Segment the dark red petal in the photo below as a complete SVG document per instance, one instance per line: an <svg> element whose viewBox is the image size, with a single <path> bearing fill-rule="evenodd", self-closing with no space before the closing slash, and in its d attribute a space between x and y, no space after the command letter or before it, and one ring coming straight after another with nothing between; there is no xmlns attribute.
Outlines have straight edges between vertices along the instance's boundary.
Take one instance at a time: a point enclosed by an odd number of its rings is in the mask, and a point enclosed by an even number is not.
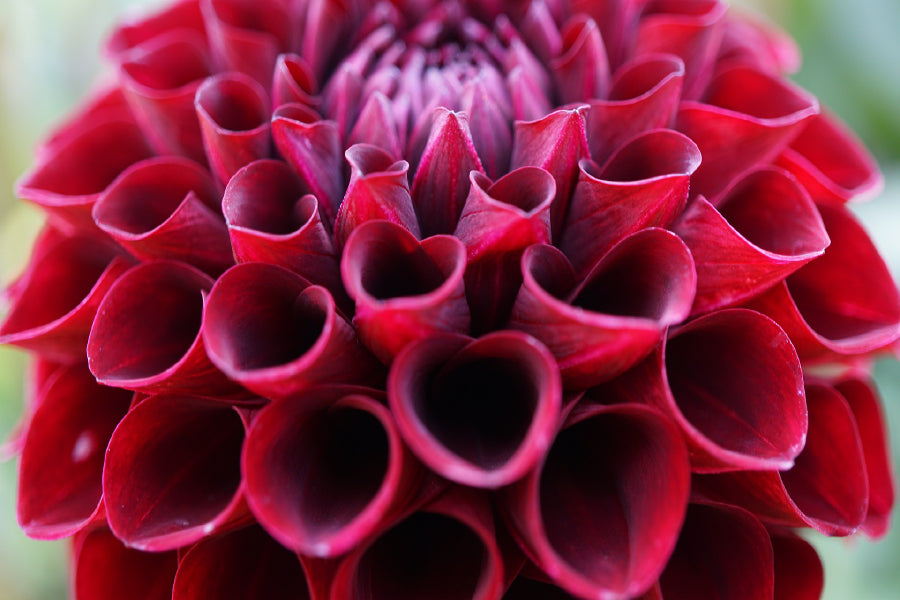
<svg viewBox="0 0 900 600"><path fill-rule="evenodd" d="M134 48L156 37L178 29L189 29L205 37L205 29L201 12L199 0L178 0L155 13L125 20L119 23L106 42L104 50L108 56L114 60Z"/></svg>
<svg viewBox="0 0 900 600"><path fill-rule="evenodd" d="M545 64L561 53L562 47L561 35L546 0L539 0L521 4L526 5L524 13L521 17L516 19L517 28L530 47Z"/></svg>
<svg viewBox="0 0 900 600"><path fill-rule="evenodd" d="M677 128L695 141L703 157L703 163L691 179L691 195L704 194L715 206L719 196L729 184L745 172L772 161L819 111L817 100L808 93L777 77L742 66L738 66L719 73L710 85L703 102L682 102L677 118Z"/></svg>
<svg viewBox="0 0 900 600"><path fill-rule="evenodd" d="M537 565L559 586L578 597L603 598L631 597L644 591L657 579L675 545L685 512L690 484L687 452L677 428L653 408L635 405L607 406L587 405L572 412L566 427L558 435L544 461L524 479L507 489L503 497L506 513L519 539Z"/></svg>
<svg viewBox="0 0 900 600"><path fill-rule="evenodd" d="M403 142L394 116L392 103L381 91L375 91L369 95L361 109L359 117L349 136L348 144L364 143L379 147L391 156L394 160L398 160L403 154L402 150Z"/></svg>
<svg viewBox="0 0 900 600"><path fill-rule="evenodd" d="M140 391L163 391L196 392L208 395L235 393L237 387L212 365L207 356L200 337L200 328L203 306L203 295L213 284L208 276L185 264L172 261L153 261L136 266L120 277L107 293L99 307L86 347L89 367L100 383Z"/></svg>
<svg viewBox="0 0 900 600"><path fill-rule="evenodd" d="M785 531L771 534L771 540L774 553L774 600L820 600L824 585L824 569L815 549L800 536Z"/></svg>
<svg viewBox="0 0 900 600"><path fill-rule="evenodd" d="M230 269L220 277L210 293L203 316L203 339L211 360L232 379L262 396L275 399L292 396L313 384L332 382L370 384L382 378L382 368L360 343L351 325L336 310L333 299L324 288L310 284L294 273L276 265L260 263L244 263Z"/></svg>
<svg viewBox="0 0 900 600"><path fill-rule="evenodd" d="M143 132L159 154L173 154L185 156L199 162L206 161L200 129L194 107L194 96L201 83L212 71L204 39L189 30L175 30L150 40L125 54L119 66L120 80L127 99Z"/></svg>
<svg viewBox="0 0 900 600"><path fill-rule="evenodd" d="M128 410L132 397L130 392L98 385L84 365L78 365L58 371L40 393L36 410L30 419L20 460L17 505L17 521L28 536L40 539L57 539L71 535L95 520L103 521L101 478L106 445L113 430Z"/></svg>
<svg viewBox="0 0 900 600"><path fill-rule="evenodd" d="M584 389L608 380L625 371L649 353L661 339L667 327L680 322L686 317L693 299L696 277L691 256L683 242L670 232L655 228L640 231L622 240L599 261L579 285L574 272L561 252L549 246L532 246L522 257L523 283L512 312L509 327L527 332L542 341L555 356L567 389Z"/></svg>
<svg viewBox="0 0 900 600"><path fill-rule="evenodd" d="M273 74L272 91L272 108L273 112L280 105L291 103L299 103L313 108L319 105L320 100L317 95L318 88L316 80L309 66L303 58L293 53L286 53L278 56Z"/></svg>
<svg viewBox="0 0 900 600"><path fill-rule="evenodd" d="M491 600L500 596L503 586L503 572L502 559L496 542L491 511L484 497L460 488L456 488L400 521L374 539L358 547L341 562L329 600L418 600L426 598L436 600Z"/></svg>
<svg viewBox="0 0 900 600"><path fill-rule="evenodd" d="M819 210L831 243L822 256L801 268L780 285L750 303L751 307L770 316L780 324L789 335L800 356L805 359L818 359L836 355L868 353L890 344L900 336L900 295L884 261L861 225L845 207L834 205L818 205Z"/></svg>
<svg viewBox="0 0 900 600"><path fill-rule="evenodd" d="M610 80L610 70L603 39L597 24L591 17L582 14L573 16L561 30L562 42L561 54L550 62L550 68L556 79L558 87L558 100L561 105L592 100L607 97Z"/></svg>
<svg viewBox="0 0 900 600"><path fill-rule="evenodd" d="M404 508L417 488L420 467L403 445L390 412L380 403L365 394L373 394L364 388L340 386L311 389L295 400L272 403L259 414L249 432L243 458L249 505L263 526L283 545L302 554L320 557L338 556L352 550L396 516L398 510Z"/></svg>
<svg viewBox="0 0 900 600"><path fill-rule="evenodd" d="M397 160L380 148L367 144L356 144L348 149L345 155L351 167L351 178L336 218L335 227L335 239L338 247L342 248L354 229L366 221L378 219L396 223L411 232L417 238L421 236L409 189L407 176L409 165L405 160Z"/></svg>
<svg viewBox="0 0 900 600"><path fill-rule="evenodd" d="M92 214L97 226L139 260L167 259L183 261L216 276L234 263L226 227L220 212L220 191L207 170L189 159L171 156L144 160L130 167L117 178L99 198L93 209Z"/></svg>
<svg viewBox="0 0 900 600"><path fill-rule="evenodd" d="M611 85L608 99L590 101L586 121L586 129L591 159L601 163L626 142L644 131L671 126L680 97L685 70L683 62L676 56L663 54L638 57L617 70Z"/></svg>
<svg viewBox="0 0 900 600"><path fill-rule="evenodd" d="M342 148L340 135L336 122L321 120L313 110L301 104L285 104L276 109L272 118L272 136L279 153L297 173L310 190L319 200L323 212L330 223L335 219L344 189Z"/></svg>
<svg viewBox="0 0 900 600"><path fill-rule="evenodd" d="M35 155L38 161L47 154L55 152L55 149L103 122L117 120L136 123L121 88L117 85L101 84L98 88L90 92L86 99L59 123L55 125L48 135L41 141L35 150Z"/></svg>
<svg viewBox="0 0 900 600"><path fill-rule="evenodd" d="M233 174L245 165L257 159L267 158L271 153L269 109L269 100L264 88L256 81L240 73L226 73L207 78L197 91L194 102L201 128L207 158L213 172L223 184L227 183Z"/></svg>
<svg viewBox="0 0 900 600"><path fill-rule="evenodd" d="M32 260L24 272L8 289L12 305L0 328L0 344L13 344L38 354L51 361L68 363L83 362L85 358L85 346L99 303L116 279L130 267L130 261L117 253L110 245L86 236L77 236L60 240L57 234L48 234L46 229L36 243L32 253Z"/></svg>
<svg viewBox="0 0 900 600"><path fill-rule="evenodd" d="M127 548L106 529L94 529L75 538L73 554L73 590L75 600L119 600L126 598L133 600L170 600L172 593L173 582L177 566L176 552L149 553Z"/></svg>
<svg viewBox="0 0 900 600"><path fill-rule="evenodd" d="M520 332L502 331L492 333L473 341L463 336L434 335L409 345L394 361L388 380L388 398L400 431L412 451L434 471L448 479L474 487L497 488L520 478L536 464L546 450L557 427L561 406L561 385L554 358L539 342Z"/></svg>
<svg viewBox="0 0 900 600"><path fill-rule="evenodd" d="M300 54L308 61L314 74L319 81L324 81L329 70L333 66L334 54L341 51L348 42L353 30L353 25L358 16L359 4L345 0L309 0L305 4L305 28L300 40L301 48Z"/></svg>
<svg viewBox="0 0 900 600"><path fill-rule="evenodd" d="M117 537L130 547L154 552L172 549L194 543L218 530L225 529L248 518L240 472L240 455L245 433L242 419L235 409L213 399L176 395L150 396L132 409L121 422L110 439L103 471L103 493L110 527Z"/></svg>
<svg viewBox="0 0 900 600"><path fill-rule="evenodd" d="M665 600L696 600L700 598L726 598L730 600L771 600L775 584L773 550L767 531L752 514L736 506L720 505L690 504L683 529L672 557L660 579L661 592Z"/></svg>
<svg viewBox="0 0 900 600"><path fill-rule="evenodd" d="M816 203L842 203L855 198L865 199L876 195L883 185L883 177L875 160L862 143L849 129L834 116L826 112L813 118L778 159L777 163L791 172L809 192Z"/></svg>
<svg viewBox="0 0 900 600"><path fill-rule="evenodd" d="M574 192L559 247L568 255L580 275L588 269L617 242L633 232L648 227L667 227L683 209L688 195L688 186L691 175L700 163L700 154L695 144L682 134L671 130L652 130L639 135L620 148L601 170L585 160L580 162L578 182Z"/></svg>
<svg viewBox="0 0 900 600"><path fill-rule="evenodd" d="M296 555L288 551L273 540L259 526L253 526L202 541L186 552L180 562L175 578L172 600L207 600L211 598L218 600L310 600L311 596L304 570Z"/></svg>
<svg viewBox="0 0 900 600"><path fill-rule="evenodd" d="M716 209L702 197L697 198L679 219L673 228L689 247L697 266L697 295L692 313L699 314L734 304L752 297L772 287L805 264L823 254L830 241L818 211L805 192L794 179L779 169L767 168L751 173L735 184L724 196Z"/></svg>
<svg viewBox="0 0 900 600"><path fill-rule="evenodd" d="M618 67L623 62L625 53L631 51L630 45L632 37L635 33L641 12L649 0L569 0L570 9L574 14L581 13L590 15L599 26L611 66Z"/></svg>
<svg viewBox="0 0 900 600"><path fill-rule="evenodd" d="M410 232L398 225L385 221L378 220L365 222L352 233L345 247L341 267L344 284L355 305L354 325L362 342L386 365L409 343L440 331L468 333L470 321L463 280L466 263L465 246L454 236L433 236L420 243Z"/></svg>
<svg viewBox="0 0 900 600"><path fill-rule="evenodd" d="M836 383L835 387L846 399L854 415L863 450L869 484L869 500L868 511L862 529L866 534L874 538L884 537L890 527L891 515L895 498L893 469L889 451L886 422L879 397L874 387L874 382L863 376L849 376Z"/></svg>
<svg viewBox="0 0 900 600"><path fill-rule="evenodd" d="M465 88L461 102L461 108L468 116L472 141L485 172L492 178L497 178L508 172L512 145L512 130L510 124L511 101L503 83L493 87L489 86L487 72L497 73L483 69L477 78L468 82Z"/></svg>
<svg viewBox="0 0 900 600"><path fill-rule="evenodd" d="M317 199L307 192L292 171L282 161L262 160L248 165L235 174L227 185L222 201L222 208L228 227L234 255L239 263L264 262L283 266L299 274L310 282L327 288L342 306L345 296L340 279L339 261L335 253L332 237L323 222Z"/></svg>
<svg viewBox="0 0 900 600"><path fill-rule="evenodd" d="M770 23L761 21L747 14L732 11L726 19L718 59L719 63L735 64L740 63L762 71L773 73L795 73L801 66L801 55L798 46L789 35Z"/></svg>
<svg viewBox="0 0 900 600"><path fill-rule="evenodd" d="M845 399L833 387L812 383L806 387L809 410L809 429L806 443L791 469L781 472L748 471L695 477L695 486L700 493L715 499L743 506L764 520L793 527L807 525L824 534L840 536L852 534L865 520L868 506L869 488L863 451L853 415Z"/></svg>

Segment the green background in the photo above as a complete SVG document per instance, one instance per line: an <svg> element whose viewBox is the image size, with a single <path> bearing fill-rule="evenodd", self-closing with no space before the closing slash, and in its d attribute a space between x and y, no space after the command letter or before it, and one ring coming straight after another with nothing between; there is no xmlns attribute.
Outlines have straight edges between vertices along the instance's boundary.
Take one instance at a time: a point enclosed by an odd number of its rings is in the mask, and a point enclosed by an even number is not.
<svg viewBox="0 0 900 600"><path fill-rule="evenodd" d="M42 217L31 207L15 200L10 189L31 161L31 149L54 121L60 120L106 71L100 62L100 42L125 11L160 5L161 0L0 0L0 237L0 282L6 284L22 267ZM764 15L777 22L796 38L804 56L804 67L794 78L849 123L874 151L885 173L886 189L877 200L855 207L896 275L900 275L900 60L900 3L895 0L735 0L731 3ZM14 522L16 460L0 463L0 600L40 600L66 597L66 544L25 539ZM811 536L826 564L826 600L896 600L900 595L900 528L895 528L886 538L875 543L861 537L840 540ZM0 438L5 438L21 412L21 373L25 365L22 354L0 346ZM893 436L894 463L900 455L900 363L885 359L876 365L876 375L885 403Z"/></svg>

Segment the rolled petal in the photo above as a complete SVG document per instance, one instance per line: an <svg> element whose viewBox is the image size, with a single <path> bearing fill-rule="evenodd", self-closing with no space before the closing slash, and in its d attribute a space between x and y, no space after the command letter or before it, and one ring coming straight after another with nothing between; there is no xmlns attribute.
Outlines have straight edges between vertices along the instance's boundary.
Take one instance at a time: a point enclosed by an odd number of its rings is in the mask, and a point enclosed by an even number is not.
<svg viewBox="0 0 900 600"><path fill-rule="evenodd" d="M349 144L365 143L379 147L397 161L403 154L402 149L403 143L393 111L393 107L390 100L379 90L369 95L361 110L360 115L349 136Z"/></svg>
<svg viewBox="0 0 900 600"><path fill-rule="evenodd" d="M169 550L194 543L218 530L224 529L248 519L240 473L240 455L245 433L242 418L235 409L216 400L182 395L160 395L149 397L133 408L120 423L110 440L103 469L103 491L109 525L114 534L131 548L154 552Z"/></svg>
<svg viewBox="0 0 900 600"><path fill-rule="evenodd" d="M487 83L488 77L484 74L488 70L482 70L478 77L467 84L462 99L461 108L469 117L469 131L480 162L484 166L484 170L491 178L497 178L508 172L512 145L512 131L510 125L511 101L503 84L492 87Z"/></svg>
<svg viewBox="0 0 900 600"><path fill-rule="evenodd" d="M200 0L178 0L150 15L142 14L119 22L114 30L107 40L104 49L106 54L114 60L135 47L175 29L188 29L205 38L205 28L200 8Z"/></svg>
<svg viewBox="0 0 900 600"><path fill-rule="evenodd" d="M623 144L644 131L671 126L680 98L685 70L684 64L677 56L664 54L652 54L637 58L622 66L616 73L610 88L608 99L590 101L586 121L586 130L591 159L602 164Z"/></svg>
<svg viewBox="0 0 900 600"><path fill-rule="evenodd" d="M673 228L689 247L697 266L697 294L692 313L697 314L736 304L771 288L802 266L823 254L830 241L819 213L806 193L795 180L779 169L767 168L749 174L727 192L716 209L703 197L697 198L679 219Z"/></svg>
<svg viewBox="0 0 900 600"><path fill-rule="evenodd" d="M824 569L815 549L800 536L784 531L780 531L771 535L771 541L774 553L774 600L820 600L824 585Z"/></svg>
<svg viewBox="0 0 900 600"><path fill-rule="evenodd" d="M311 108L317 107L320 101L317 95L318 89L316 80L309 66L303 58L293 53L286 53L278 56L273 74L272 93L272 111L283 104L296 103L305 105Z"/></svg>
<svg viewBox="0 0 900 600"><path fill-rule="evenodd" d="M349 554L339 565L329 599L334 600L416 600L424 598L439 598L447 600L488 600L499 597L503 588L503 571L502 558L496 542L490 507L483 497L461 489L455 489L408 516Z"/></svg>
<svg viewBox="0 0 900 600"><path fill-rule="evenodd" d="M311 600L311 594L304 570L296 555L282 547L257 526L252 526L204 540L186 552L178 565L171 600L197 600L213 598L224 600Z"/></svg>
<svg viewBox="0 0 900 600"><path fill-rule="evenodd" d="M323 213L329 221L333 222L342 198L344 186L341 138L337 124L333 121L320 120L319 116L309 108L301 104L285 104L276 109L272 118L272 136L279 153L297 173L312 193L319 199Z"/></svg>
<svg viewBox="0 0 900 600"><path fill-rule="evenodd" d="M301 54L309 63L317 80L324 81L328 72L333 65L335 51L339 53L341 44L346 44L353 30L354 21L358 16L359 5L354 2L327 0L308 0L305 4L305 26L301 40Z"/></svg>
<svg viewBox="0 0 900 600"><path fill-rule="evenodd" d="M207 356L199 334L203 308L203 294L209 290L213 282L208 276L185 264L172 261L153 261L136 266L120 277L102 300L87 343L87 357L90 370L101 384L144 392L173 391L229 396L238 391L236 386L214 367Z"/></svg>
<svg viewBox="0 0 900 600"><path fill-rule="evenodd" d="M312 195L306 193L305 188L284 162L273 160L262 160L247 165L232 177L227 186L222 201L222 208L227 224L234 256L239 263L262 262L280 265L297 273L312 283L325 286L338 300L345 296L340 281L340 270L331 235L327 230L321 216L317 199Z"/></svg>
<svg viewBox="0 0 900 600"><path fill-rule="evenodd" d="M826 112L813 117L777 160L779 165L791 172L808 191L813 200L819 203L842 203L855 199L863 200L875 196L883 186L883 177L875 160L862 143L850 130L833 115Z"/></svg>
<svg viewBox="0 0 900 600"><path fill-rule="evenodd" d="M433 236L420 243L408 230L387 221L376 220L364 223L353 232L345 246L341 266L344 284L356 307L353 322L361 341L386 365L409 343L440 331L467 333L469 329L469 309L466 302L463 278L466 264L465 246L454 236Z"/></svg>
<svg viewBox="0 0 900 600"><path fill-rule="evenodd" d="M57 539L69 536L93 522L103 520L101 480L106 445L115 427L128 410L132 397L130 392L98 385L83 364L57 371L40 394L36 409L29 422L20 459L17 504L17 517L20 527L31 537L41 539Z"/></svg>
<svg viewBox="0 0 900 600"><path fill-rule="evenodd" d="M108 530L104 528L91 530L75 538L73 553L73 594L79 600L119 600L126 598L137 600L170 600L172 593L172 588L178 562L176 552L147 553L126 547Z"/></svg>
<svg viewBox="0 0 900 600"><path fill-rule="evenodd" d="M120 175L99 198L92 211L96 225L139 260L168 259L181 261L213 275L219 274L234 263L226 227L221 215L219 190L208 171L195 162L178 157L158 157L135 164Z"/></svg>
<svg viewBox="0 0 900 600"><path fill-rule="evenodd" d="M684 525L674 552L660 579L661 592L665 600L694 600L700 598L718 597L733 600L755 600L773 597L775 585L773 550L767 531L753 515L739 507L717 504L690 504Z"/></svg>
<svg viewBox="0 0 900 600"><path fill-rule="evenodd" d="M45 234L38 239L32 254L32 262L8 291L13 304L0 328L0 344L13 344L36 353L48 360L67 364L84 362L85 347L97 309L103 297L118 277L130 267L130 261L109 245L87 236L76 236L59 240L56 235Z"/></svg>
<svg viewBox="0 0 900 600"><path fill-rule="evenodd" d="M293 396L313 384L333 382L375 384L383 377L382 368L360 343L351 325L336 310L333 299L324 288L310 284L299 276L281 267L262 263L245 263L232 268L220 277L211 291L203 315L203 339L211 360L231 379L266 398L276 399Z"/></svg>
<svg viewBox="0 0 900 600"><path fill-rule="evenodd" d="M883 259L860 224L845 207L819 204L818 208L831 243L823 255L795 272L782 284L750 302L749 306L774 318L789 335L802 359L820 359L840 355L868 353L888 345L900 336L900 294Z"/></svg>
<svg viewBox="0 0 900 600"><path fill-rule="evenodd" d="M445 478L473 487L496 488L517 480L534 467L544 454L558 425L561 406L561 383L553 357L539 342L521 332L503 331L489 334L474 341L462 336L434 335L409 345L394 361L388 380L388 399L399 429L410 448L426 465Z"/></svg>
<svg viewBox="0 0 900 600"><path fill-rule="evenodd" d="M562 40L562 53L550 63L550 68L556 79L560 104L567 104L592 100L606 97L610 82L610 70L603 39L596 22L587 15L576 15L567 22L561 32Z"/></svg>
<svg viewBox="0 0 900 600"><path fill-rule="evenodd" d="M869 497L869 487L863 450L853 414L845 399L832 386L811 383L806 388L809 410L809 428L807 440L793 467L785 471L747 471L694 477L695 489L704 496L742 506L768 522L795 527L809 526L826 535L843 536L851 534L861 526L866 519Z"/></svg>
<svg viewBox="0 0 900 600"><path fill-rule="evenodd" d="M338 246L342 248L354 229L368 220L385 220L398 224L412 233L416 238L420 237L419 227L410 194L407 176L409 165L405 160L397 160L380 148L367 144L356 144L348 149L345 154L352 171L350 181L335 222L335 239Z"/></svg>
<svg viewBox="0 0 900 600"><path fill-rule="evenodd" d="M685 136L672 130L653 130L637 136L619 149L602 169L597 169L589 161L580 161L578 182L575 188L559 247L567 254L580 275L588 269L617 242L633 232L649 227L666 227L681 213L687 200L690 177L700 164L700 154L695 144Z"/></svg>
<svg viewBox="0 0 900 600"><path fill-rule="evenodd" d="M504 491L502 498L505 513L516 535L537 565L560 587L577 597L604 598L632 597L643 592L656 581L675 546L684 517L690 487L688 457L681 435L672 422L650 407L635 405L606 406L586 405L573 411L540 465L519 482Z"/></svg>
<svg viewBox="0 0 900 600"><path fill-rule="evenodd" d="M531 246L522 257L523 282L511 315L509 327L527 332L543 342L554 355L566 389L585 389L617 376L638 362L658 344L668 326L681 322L688 314L694 293L696 277L690 253L678 237L664 230L654 228L638 232L621 241L597 263L579 285L573 270L563 254L551 246Z"/></svg>
<svg viewBox="0 0 900 600"><path fill-rule="evenodd" d="M759 70L775 74L786 73L794 73L799 70L802 60L799 47L787 33L770 23L758 20L747 14L740 14L733 10L725 21L722 41L720 46L718 60L722 63L731 64L742 63Z"/></svg>
<svg viewBox="0 0 900 600"><path fill-rule="evenodd" d="M195 34L176 30L153 39L125 54L119 66L120 78L127 99L143 132L158 154L177 154L204 163L205 155L200 127L194 108L194 96L199 86L212 70L204 41Z"/></svg>
<svg viewBox="0 0 900 600"><path fill-rule="evenodd" d="M346 553L380 530L404 508L417 488L421 469L403 444L391 414L383 405L368 395L374 393L361 388L340 386L313 388L294 400L271 403L255 420L248 436L243 459L249 505L261 523L280 543L294 551L314 557L333 557Z"/></svg>
<svg viewBox="0 0 900 600"><path fill-rule="evenodd" d="M226 73L210 77L197 89L194 102L201 128L206 155L212 170L222 183L226 184L234 173L247 164L258 159L268 158L271 153L271 145L269 111L269 100L263 87L253 79L240 73Z"/></svg>
<svg viewBox="0 0 900 600"><path fill-rule="evenodd" d="M704 194L715 206L719 196L729 184L745 172L774 160L820 110L815 98L781 78L739 65L718 74L705 94L703 102L682 102L676 121L677 128L697 143L704 160L691 181L691 195Z"/></svg>

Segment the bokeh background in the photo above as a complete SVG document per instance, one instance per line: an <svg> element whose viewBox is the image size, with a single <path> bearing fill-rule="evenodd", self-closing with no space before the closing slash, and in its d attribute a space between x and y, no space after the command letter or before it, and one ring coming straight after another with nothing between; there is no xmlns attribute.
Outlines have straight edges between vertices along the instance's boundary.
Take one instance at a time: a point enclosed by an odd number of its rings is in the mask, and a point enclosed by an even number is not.
<svg viewBox="0 0 900 600"><path fill-rule="evenodd" d="M15 199L11 187L31 162L31 150L39 139L107 72L98 48L114 23L128 11L141 13L167 0L0 0L0 284L6 285L22 267L42 219L35 209ZM890 264L896 279L900 279L900 60L900 3L896 0L731 0L737 9L751 11L779 24L796 38L804 56L804 67L794 78L849 124L873 150L885 173L885 190L878 199L854 207ZM0 463L0 600L58 600L66 597L66 544L30 541L18 530L15 521L16 460ZM876 543L863 538L833 539L811 536L826 566L826 600L895 600L900 597L900 526ZM23 354L0 346L0 439L4 439L15 425L21 409ZM885 402L891 430L895 465L900 463L900 363L885 358L876 365L876 378Z"/></svg>

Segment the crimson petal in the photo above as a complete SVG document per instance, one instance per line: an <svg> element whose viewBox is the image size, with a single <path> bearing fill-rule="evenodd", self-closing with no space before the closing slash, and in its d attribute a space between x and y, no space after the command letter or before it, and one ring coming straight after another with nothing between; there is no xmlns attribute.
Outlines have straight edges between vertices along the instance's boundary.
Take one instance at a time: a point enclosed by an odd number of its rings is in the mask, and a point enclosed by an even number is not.
<svg viewBox="0 0 900 600"><path fill-rule="evenodd" d="M376 384L382 376L382 368L360 343L351 325L339 314L329 293L322 287L310 284L298 275L279 266L261 263L245 263L233 267L220 277L211 291L203 315L203 339L212 362L233 380L264 397L275 399L293 396L313 384L330 382Z"/></svg>
<svg viewBox="0 0 900 600"><path fill-rule="evenodd" d="M282 104L299 103L314 109L320 101L317 95L317 85L316 80L309 66L303 58L293 53L286 53L278 56L273 75L272 90L272 111Z"/></svg>
<svg viewBox="0 0 900 600"><path fill-rule="evenodd" d="M119 23L106 42L104 50L114 60L135 47L175 29L186 29L191 30L205 37L205 28L200 8L200 0L177 0L169 6L149 15L143 14L133 18L129 18Z"/></svg>
<svg viewBox="0 0 900 600"><path fill-rule="evenodd" d="M794 73L799 70L802 60L799 48L790 36L770 23L759 21L747 14L738 14L731 12L726 20L718 60L722 63L730 64L737 63L746 64L756 69L775 74L784 73Z"/></svg>
<svg viewBox="0 0 900 600"><path fill-rule="evenodd" d="M583 405L574 410L542 462L522 480L504 491L503 504L514 531L536 564L559 586L578 597L603 598L631 597L640 594L656 581L675 545L684 517L690 487L688 457L681 435L673 423L652 408L636 405L605 406Z"/></svg>
<svg viewBox="0 0 900 600"><path fill-rule="evenodd" d="M388 380L388 398L400 432L414 453L433 470L448 479L474 487L497 488L520 478L535 465L549 444L558 422L562 399L561 384L553 357L539 342L521 332L503 331L489 334L476 340L456 335L434 335L409 345L394 361Z"/></svg>
<svg viewBox="0 0 900 600"><path fill-rule="evenodd" d="M824 585L824 569L815 549L801 537L786 531L771 534L771 540L774 553L774 600L820 600Z"/></svg>
<svg viewBox="0 0 900 600"><path fill-rule="evenodd" d="M453 236L433 236L420 243L407 229L386 221L375 220L364 223L352 233L345 247L341 267L344 284L356 307L353 323L362 342L386 365L409 343L439 331L466 333L469 329L469 310L466 302L463 279L466 264L465 247Z"/></svg>
<svg viewBox="0 0 900 600"><path fill-rule="evenodd" d="M396 160L403 155L402 150L403 143L391 102L381 91L375 91L369 95L349 136L349 145L363 143L378 146Z"/></svg>
<svg viewBox="0 0 900 600"><path fill-rule="evenodd" d="M795 180L779 169L766 168L751 173L738 182L725 194L718 207L714 207L703 197L697 198L679 218L673 229L689 246L697 267L697 294L692 313L697 314L736 304L772 287L805 264L823 254L830 241L816 207Z"/></svg>
<svg viewBox="0 0 900 600"><path fill-rule="evenodd" d="M171 156L149 159L135 164L120 175L99 198L92 211L96 225L139 260L168 259L179 260L216 276L234 263L226 228L220 212L220 191L207 170L189 159Z"/></svg>
<svg viewBox="0 0 900 600"><path fill-rule="evenodd" d="M678 236L656 228L640 231L622 240L599 261L579 285L575 273L563 254L551 246L531 246L522 257L523 284L513 309L509 326L527 332L542 341L555 356L567 389L584 389L610 379L630 368L656 346L668 326L680 322L686 317L693 299L696 277L690 253Z"/></svg>
<svg viewBox="0 0 900 600"><path fill-rule="evenodd" d="M106 445L114 429L129 408L133 394L125 391L98 385L83 364L58 371L41 392L27 430L19 466L19 483L17 501L17 520L29 537L41 539L57 539L68 536L96 521L103 522L101 478Z"/></svg>
<svg viewBox="0 0 900 600"><path fill-rule="evenodd" d="M235 409L216 400L182 395L160 395L149 397L133 408L120 423L109 442L103 473L103 491L109 525L116 536L130 547L155 552L178 548L196 542L217 530L226 529L248 518L240 472L240 456L245 430L242 418Z"/></svg>
<svg viewBox="0 0 900 600"><path fill-rule="evenodd" d="M610 69L603 40L596 22L587 15L577 15L569 20L561 30L562 44L560 55L551 61L549 66L556 77L560 104L568 104L606 97L610 81Z"/></svg>
<svg viewBox="0 0 900 600"><path fill-rule="evenodd" d="M171 600L204 600L212 598L219 600L311 600L311 595L304 570L297 557L274 541L259 526L251 526L217 537L204 540L186 552L180 562L175 578Z"/></svg>

